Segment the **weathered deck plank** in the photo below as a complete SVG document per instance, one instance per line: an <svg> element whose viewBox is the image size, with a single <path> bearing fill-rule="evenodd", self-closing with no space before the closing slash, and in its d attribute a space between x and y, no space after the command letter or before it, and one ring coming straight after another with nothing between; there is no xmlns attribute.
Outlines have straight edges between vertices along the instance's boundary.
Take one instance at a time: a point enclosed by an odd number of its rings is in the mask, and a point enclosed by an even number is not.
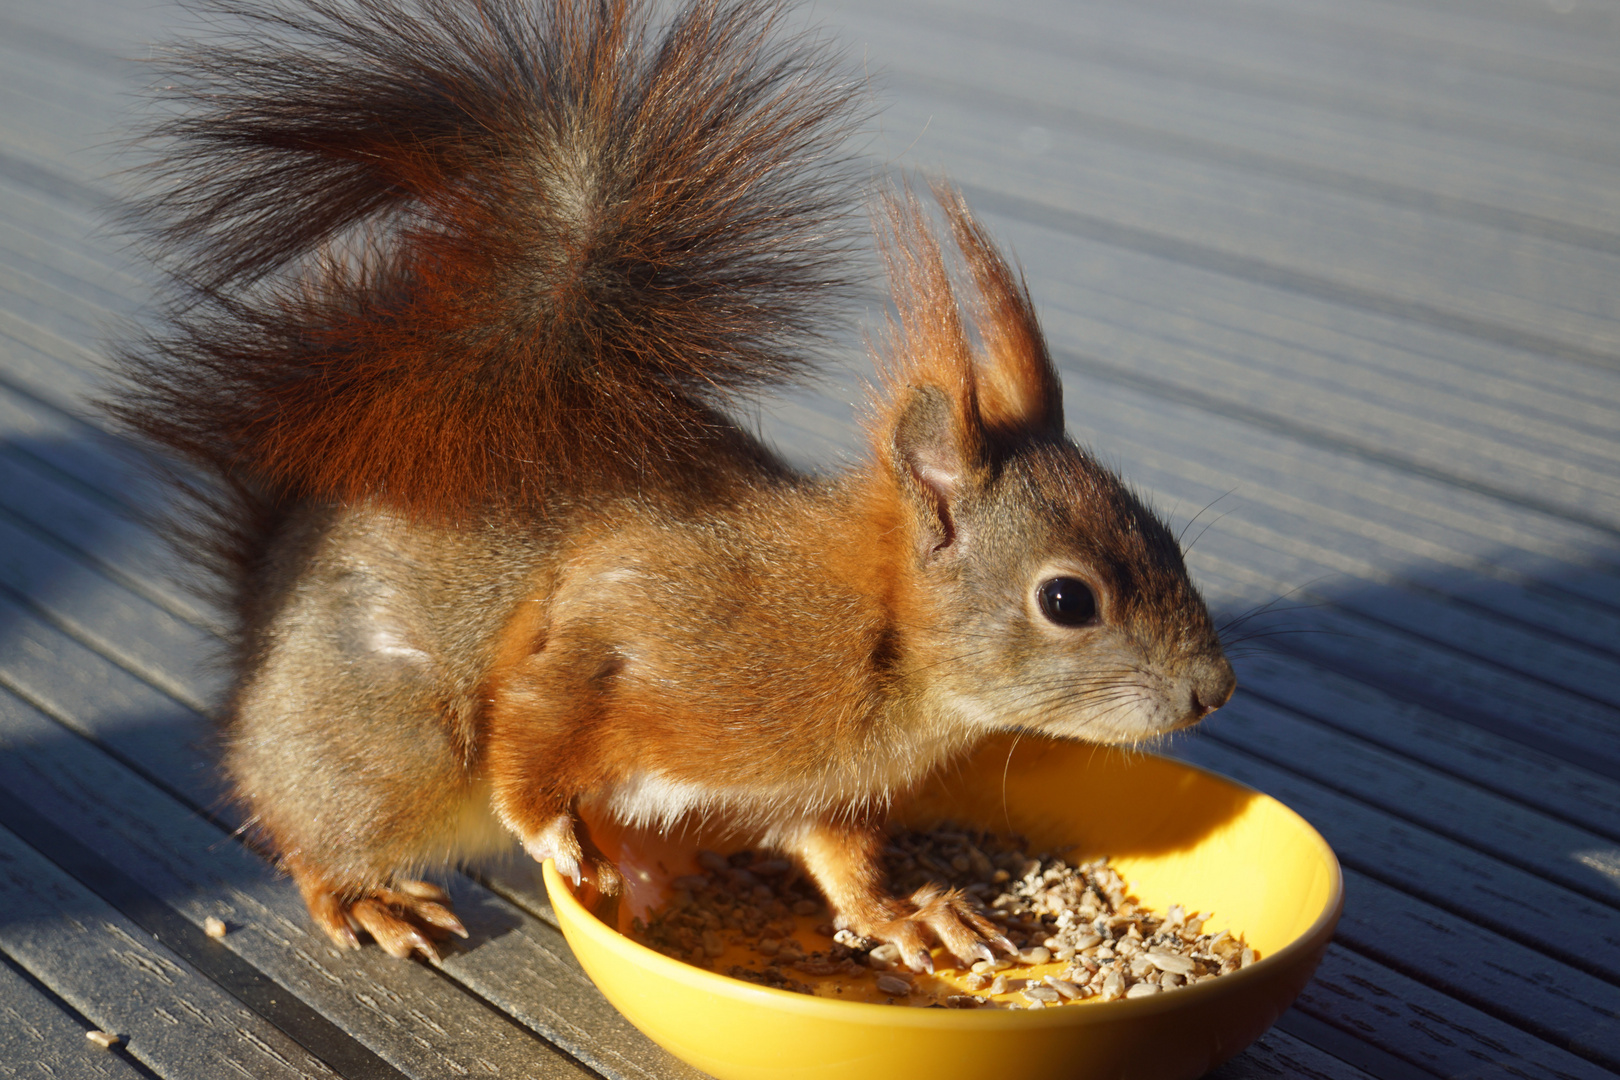
<svg viewBox="0 0 1620 1080"><path fill-rule="evenodd" d="M1410 771L1392 767L1390 777L1377 775L1336 746L1322 753L1301 739L1302 751L1295 759L1320 763L1318 768L1287 768L1261 758L1262 749L1297 733L1289 726L1274 724L1248 737L1192 740L1180 756L1271 793L1315 823L1347 867L1475 923L1602 980L1620 983L1620 911L1610 905L1620 892L1592 879L1568 882L1566 871L1583 869L1569 853L1602 848L1603 839L1589 834L1569 844L1524 847L1483 827L1462 842L1444 835L1451 822L1469 822L1470 800L1448 803L1444 794L1424 789L1425 777L1405 788ZM1450 822L1433 826L1422 817L1398 816L1403 801L1410 806L1426 798L1421 807L1452 806L1457 812ZM1521 830L1526 823L1521 816L1508 825ZM1556 934L1545 933L1548 925L1563 928Z"/></svg>
<svg viewBox="0 0 1620 1080"><path fill-rule="evenodd" d="M1504 740L1460 718L1440 714L1403 701L1361 681L1321 669L1294 658L1273 654L1252 656L1244 663L1245 687L1259 701L1283 706L1298 716L1374 746L1380 746L1486 791L1493 791L1550 816L1593 831L1612 842L1620 841L1620 784L1521 743ZM1442 827L1453 828L1449 814Z"/></svg>
<svg viewBox="0 0 1620 1080"><path fill-rule="evenodd" d="M165 1075L198 1077L243 1072L250 1076L304 1080L337 1075L278 1030L243 1008L236 1000L150 938L144 931L5 829L0 829L0 892L8 916L0 928L0 948L100 1028L139 1043L139 1061Z"/></svg>
<svg viewBox="0 0 1620 1080"><path fill-rule="evenodd" d="M1447 993L1381 965L1343 946L1333 945L1295 1008L1364 1039L1440 1078L1485 1078L1519 1074L1553 1080L1602 1080L1615 1074L1610 1069L1577 1057L1518 1026L1459 1002Z"/></svg>
<svg viewBox="0 0 1620 1080"><path fill-rule="evenodd" d="M86 1032L96 1030L45 993L7 963L0 963L0 1052L0 1077L13 1078L55 1075L77 1077L103 1077L112 1080L138 1080L140 1074L120 1050L100 1047L86 1039Z"/></svg>

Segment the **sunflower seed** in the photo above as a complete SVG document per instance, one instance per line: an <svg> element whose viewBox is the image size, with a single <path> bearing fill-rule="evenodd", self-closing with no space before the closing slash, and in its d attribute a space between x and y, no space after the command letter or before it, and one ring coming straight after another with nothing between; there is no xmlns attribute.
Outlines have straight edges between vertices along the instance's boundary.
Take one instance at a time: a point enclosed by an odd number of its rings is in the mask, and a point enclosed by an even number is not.
<svg viewBox="0 0 1620 1080"><path fill-rule="evenodd" d="M879 991L894 996L908 996L912 990L912 984L904 978L891 974L885 974L877 978L876 984Z"/></svg>
<svg viewBox="0 0 1620 1080"><path fill-rule="evenodd" d="M1158 948L1150 948L1145 955L1146 960L1162 971L1170 972L1183 976L1194 972L1194 961L1190 957Z"/></svg>
<svg viewBox="0 0 1620 1080"><path fill-rule="evenodd" d="M983 1001L979 991L1002 996L1030 985L1040 993L1023 999L1044 1006L1095 997L1142 996L1235 971L1259 959L1250 945L1230 932L1202 934L1210 916L1174 904L1162 915L1141 906L1120 874L1102 858L1074 864L1053 855L1029 855L1018 840L971 829L943 828L926 833L904 832L893 835L883 855L891 896L905 897L923 890L955 889L960 901L978 908L1014 945L1015 954L972 963L970 972L958 972L956 985L975 994L953 994L934 979L904 979L902 950L829 923L829 911L810 883L779 856L743 851L728 855L706 850L697 856L703 871L682 876L666 905L632 924L633 936L665 954L707 967L730 946L738 946L750 960L727 973L771 986L811 992L783 972L853 979L891 976L906 982L909 993L892 997L916 1005L944 1005L951 996ZM1058 962L1061 975L1033 981L1005 974L1015 960L1029 966ZM799 941L800 919L821 920L819 946Z"/></svg>
<svg viewBox="0 0 1620 1080"><path fill-rule="evenodd" d="M1048 975L1044 981L1058 994L1067 999L1073 999L1081 995L1082 989L1074 983Z"/></svg>
<svg viewBox="0 0 1620 1080"><path fill-rule="evenodd" d="M871 949L868 955L870 959L879 963L890 964L898 964L901 959L900 947L892 943L883 943Z"/></svg>

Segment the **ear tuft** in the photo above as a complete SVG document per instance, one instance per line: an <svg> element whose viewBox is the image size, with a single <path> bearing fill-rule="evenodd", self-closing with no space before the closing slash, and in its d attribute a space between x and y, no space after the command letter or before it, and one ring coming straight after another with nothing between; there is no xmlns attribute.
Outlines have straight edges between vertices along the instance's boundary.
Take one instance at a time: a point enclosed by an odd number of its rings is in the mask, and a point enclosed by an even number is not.
<svg viewBox="0 0 1620 1080"><path fill-rule="evenodd" d="M952 401L961 420L970 428L978 427L977 387L974 358L953 284L927 211L913 192L908 189L884 195L879 204L883 215L878 223L879 240L895 311L888 329L885 353L878 361L891 404L899 402L908 386L933 385L944 391Z"/></svg>
<svg viewBox="0 0 1620 1080"><path fill-rule="evenodd" d="M969 452L1023 440L1061 438L1064 430L1060 383L1021 275L1010 266L954 188L937 183L932 187L967 273L966 303L961 302L932 221L917 196L908 189L883 197L879 231L894 307L884 354L879 359L888 399L879 404L881 438L889 434L908 387L936 386L950 399ZM965 306L976 342L964 321Z"/></svg>
<svg viewBox="0 0 1620 1080"><path fill-rule="evenodd" d="M884 355L878 359L886 393L877 406L873 434L878 456L891 461L897 483L914 501L924 530L917 540L925 554L951 546L957 538L957 508L966 486L1002 451L1019 442L1063 437L1061 387L1021 276L1009 266L955 189L937 183L933 188L971 283L967 305L980 348L976 348L963 321L963 308L929 214L911 189L884 196L878 230L894 303Z"/></svg>
<svg viewBox="0 0 1620 1080"><path fill-rule="evenodd" d="M970 310L984 350L976 365L980 414L988 429L1014 434L1061 436L1064 430L1061 385L1021 273L1010 266L982 226L972 216L961 192L939 181L932 186L933 194L943 209L975 287Z"/></svg>

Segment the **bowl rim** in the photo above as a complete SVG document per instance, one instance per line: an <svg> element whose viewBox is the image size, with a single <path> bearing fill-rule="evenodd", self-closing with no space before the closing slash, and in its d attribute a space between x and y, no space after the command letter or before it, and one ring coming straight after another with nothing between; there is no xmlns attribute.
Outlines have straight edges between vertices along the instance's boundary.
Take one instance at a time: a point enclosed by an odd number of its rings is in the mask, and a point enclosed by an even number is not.
<svg viewBox="0 0 1620 1080"><path fill-rule="evenodd" d="M677 960L640 943L607 924L586 909L549 858L541 868L553 908L568 908L567 918L558 910L558 920L566 936L571 924L621 959L651 970L693 990L812 1017L912 1027L967 1024L992 1029L1005 1025L1042 1027L1110 1023L1132 1016L1147 1016L1183 1007L1207 996L1227 994L1291 962L1304 952L1319 949L1342 913L1344 898L1344 875L1336 853L1315 828L1289 805L1251 786L1195 764L1144 751L1132 751L1133 757L1151 757L1194 771L1269 801L1295 820L1325 856L1330 876L1329 893L1319 914L1306 929L1280 949L1239 970L1201 984L1179 988L1173 993L1094 1003L1076 1008L1020 1009L929 1009L829 998L762 986Z"/></svg>

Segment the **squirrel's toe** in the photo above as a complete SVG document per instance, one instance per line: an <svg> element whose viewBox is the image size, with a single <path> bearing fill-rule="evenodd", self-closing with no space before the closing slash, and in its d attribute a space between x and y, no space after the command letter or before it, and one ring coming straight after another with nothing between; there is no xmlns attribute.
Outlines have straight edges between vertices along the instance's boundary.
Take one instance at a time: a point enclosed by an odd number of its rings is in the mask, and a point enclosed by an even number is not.
<svg viewBox="0 0 1620 1080"><path fill-rule="evenodd" d="M349 914L388 954L400 959L408 958L413 952L418 952L431 962L438 963L440 959L437 949L422 930L397 911L379 900L361 899L350 905Z"/></svg>
<svg viewBox="0 0 1620 1080"><path fill-rule="evenodd" d="M944 890L934 886L926 886L911 897L911 902L917 909L912 919L926 926L946 949L965 967L978 960L994 959L993 947L1010 954L1016 953L1016 948L996 926L979 912L968 897L958 890Z"/></svg>
<svg viewBox="0 0 1620 1080"><path fill-rule="evenodd" d="M378 889L374 897L392 909L396 909L409 919L426 925L430 934L436 929L465 939L469 934L448 905L449 897L442 891L424 882L398 882L396 889ZM423 896L416 890L404 888L408 885L425 886L433 892Z"/></svg>

